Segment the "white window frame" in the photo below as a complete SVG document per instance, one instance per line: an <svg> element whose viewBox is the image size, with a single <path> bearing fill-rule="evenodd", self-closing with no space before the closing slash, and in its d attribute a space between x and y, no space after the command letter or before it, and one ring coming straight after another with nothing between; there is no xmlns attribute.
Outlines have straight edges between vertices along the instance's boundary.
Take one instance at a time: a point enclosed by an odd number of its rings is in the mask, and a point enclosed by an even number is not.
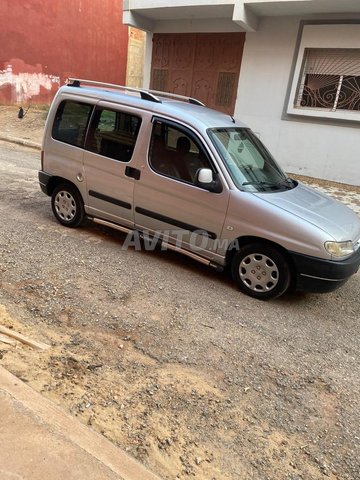
<svg viewBox="0 0 360 480"><path fill-rule="evenodd" d="M337 120L344 120L360 122L360 112L351 110L339 110L298 106L299 89L302 79L304 58L306 49L312 48L333 49L331 48L360 49L360 24L323 24L321 25L304 25L302 30L300 43L297 55L287 108L287 113L291 115L298 115L316 118L327 118Z"/></svg>

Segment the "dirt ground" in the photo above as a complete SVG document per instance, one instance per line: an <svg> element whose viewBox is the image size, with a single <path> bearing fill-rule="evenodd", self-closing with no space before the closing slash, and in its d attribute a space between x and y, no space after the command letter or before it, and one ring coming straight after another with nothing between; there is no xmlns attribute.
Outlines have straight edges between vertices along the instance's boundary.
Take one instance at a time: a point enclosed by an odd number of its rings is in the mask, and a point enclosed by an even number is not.
<svg viewBox="0 0 360 480"><path fill-rule="evenodd" d="M72 312L67 310L60 321L66 324L65 328L48 331L45 337L51 348L41 352L15 341L13 345L0 344L0 360L2 365L26 383L71 413L141 461L150 465L153 471L169 479L195 477L199 479L224 479L232 477L219 470L219 458L211 439L200 438L196 435L189 435L189 426L192 422L192 416L202 411L209 416L216 411L213 421L220 421L215 417L231 403L213 385L212 379L205 380L194 368L188 368L177 365L163 365L133 347L136 335L120 331L116 327L110 334L99 332L99 328L91 328L85 321L86 333L73 326L70 319ZM39 330L9 315L4 306L0 306L0 324L39 341ZM164 411L169 409L177 412L174 416L164 416ZM231 408L233 416L237 410ZM18 295L16 286L14 294Z"/></svg>
<svg viewBox="0 0 360 480"><path fill-rule="evenodd" d="M123 235L93 225L74 230L61 228L52 217L48 200L39 190L36 177L38 151L3 143L5 150L0 159L0 224L5 227L0 230L0 324L50 345L50 350L39 351L17 342L13 344L0 343L0 363L18 377L141 461L165 479L230 480L356 480L360 479L358 413L359 409L358 358L359 274L350 281L347 287L327 296L290 295L283 299L265 304L239 294L228 279L171 253L122 251ZM31 109L23 120L16 119L17 109L0 106L0 133L40 142L46 111ZM324 187L328 183L307 179Z"/></svg>
<svg viewBox="0 0 360 480"><path fill-rule="evenodd" d="M14 106L0 106L0 137L9 137L27 140L41 144L43 132L47 114L48 108L44 107L40 108L36 107L25 108L25 116L21 119L18 118L18 114L19 108Z"/></svg>

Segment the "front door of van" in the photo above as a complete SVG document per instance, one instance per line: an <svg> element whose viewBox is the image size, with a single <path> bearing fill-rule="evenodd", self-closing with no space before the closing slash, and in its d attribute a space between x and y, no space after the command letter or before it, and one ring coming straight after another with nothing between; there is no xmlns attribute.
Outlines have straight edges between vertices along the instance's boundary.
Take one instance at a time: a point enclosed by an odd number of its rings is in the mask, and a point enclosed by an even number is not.
<svg viewBox="0 0 360 480"><path fill-rule="evenodd" d="M131 169L133 154L141 124L141 118L128 110L120 110L102 101L96 108L91 120L87 137L84 155L84 167L87 197L86 199L87 211L90 215L132 227L134 223L133 196L134 192L134 177L128 174Z"/></svg>
<svg viewBox="0 0 360 480"><path fill-rule="evenodd" d="M200 254L204 253L209 259L212 255L206 255L205 251L216 251L216 240L220 237L225 219L229 198L229 192L224 184L221 193L214 193L199 187L195 185L197 172L201 168L210 168L216 174L216 167L199 139L192 131L173 122L157 119L153 123L148 163L141 168L141 177L135 184L134 196L135 214L135 223L138 228L160 237L164 236L169 242Z"/></svg>

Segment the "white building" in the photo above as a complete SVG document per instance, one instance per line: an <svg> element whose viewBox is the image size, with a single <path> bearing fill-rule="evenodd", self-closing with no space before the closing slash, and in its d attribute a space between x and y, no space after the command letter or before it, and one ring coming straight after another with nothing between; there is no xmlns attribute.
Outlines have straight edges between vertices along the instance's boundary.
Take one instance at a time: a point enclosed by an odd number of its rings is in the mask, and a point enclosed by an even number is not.
<svg viewBox="0 0 360 480"><path fill-rule="evenodd" d="M286 171L360 186L360 0L151 0L123 0L124 23L147 31L144 86L193 96L218 109L232 113L250 126L258 134Z"/></svg>

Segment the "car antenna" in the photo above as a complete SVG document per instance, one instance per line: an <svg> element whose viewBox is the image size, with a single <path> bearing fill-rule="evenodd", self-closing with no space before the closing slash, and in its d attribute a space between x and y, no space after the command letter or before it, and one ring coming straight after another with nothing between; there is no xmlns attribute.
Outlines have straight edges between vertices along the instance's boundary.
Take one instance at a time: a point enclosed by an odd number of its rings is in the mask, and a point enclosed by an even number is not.
<svg viewBox="0 0 360 480"><path fill-rule="evenodd" d="M229 109L227 112L231 119L234 124L235 122L235 120L233 116L230 112Z"/></svg>

